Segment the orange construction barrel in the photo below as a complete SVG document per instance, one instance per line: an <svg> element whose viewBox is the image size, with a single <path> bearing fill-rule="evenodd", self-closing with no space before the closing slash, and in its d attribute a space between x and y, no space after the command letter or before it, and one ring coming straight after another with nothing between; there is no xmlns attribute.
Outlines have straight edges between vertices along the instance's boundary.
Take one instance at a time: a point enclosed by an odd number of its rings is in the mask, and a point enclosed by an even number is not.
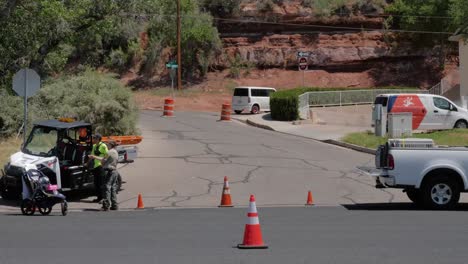
<svg viewBox="0 0 468 264"><path fill-rule="evenodd" d="M219 120L224 121L231 121L231 105L229 103L226 103L222 104L221 119Z"/></svg>
<svg viewBox="0 0 468 264"><path fill-rule="evenodd" d="M170 98L166 98L165 101L164 105L164 109L163 116L169 117L173 117L174 115L174 99Z"/></svg>

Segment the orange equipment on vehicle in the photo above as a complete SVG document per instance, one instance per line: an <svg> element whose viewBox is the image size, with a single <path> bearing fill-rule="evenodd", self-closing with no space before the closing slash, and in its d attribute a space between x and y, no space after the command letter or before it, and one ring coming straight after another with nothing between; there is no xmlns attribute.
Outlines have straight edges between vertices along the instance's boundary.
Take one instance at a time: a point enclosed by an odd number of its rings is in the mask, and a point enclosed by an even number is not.
<svg viewBox="0 0 468 264"><path fill-rule="evenodd" d="M140 143L143 139L143 137L141 136L137 136L131 135L133 136L114 136L102 137L102 142L109 142L107 141L111 140L115 141L118 145L132 145Z"/></svg>

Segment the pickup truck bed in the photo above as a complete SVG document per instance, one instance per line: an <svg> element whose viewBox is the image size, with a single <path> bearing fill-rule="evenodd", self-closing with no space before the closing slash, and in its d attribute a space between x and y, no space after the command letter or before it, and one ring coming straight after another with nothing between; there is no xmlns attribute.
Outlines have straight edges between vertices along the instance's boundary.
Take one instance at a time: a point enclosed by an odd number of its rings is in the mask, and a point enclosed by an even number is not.
<svg viewBox="0 0 468 264"><path fill-rule="evenodd" d="M464 147L454 147L436 146L431 139L391 139L384 145L378 147L375 158L375 168L358 168L369 175L376 177L377 187L400 188L406 193L410 199L417 204L436 209L446 209L452 207L457 204L460 196L460 192L465 192L468 188L467 174L468 168L468 148Z"/></svg>

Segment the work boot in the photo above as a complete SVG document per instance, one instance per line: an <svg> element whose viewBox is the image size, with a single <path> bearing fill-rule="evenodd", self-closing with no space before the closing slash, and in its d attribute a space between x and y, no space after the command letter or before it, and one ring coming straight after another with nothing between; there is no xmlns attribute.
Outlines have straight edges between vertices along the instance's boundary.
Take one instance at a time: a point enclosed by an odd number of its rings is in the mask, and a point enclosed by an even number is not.
<svg viewBox="0 0 468 264"><path fill-rule="evenodd" d="M117 211L118 210L118 206L114 206L109 209L111 210L116 210Z"/></svg>

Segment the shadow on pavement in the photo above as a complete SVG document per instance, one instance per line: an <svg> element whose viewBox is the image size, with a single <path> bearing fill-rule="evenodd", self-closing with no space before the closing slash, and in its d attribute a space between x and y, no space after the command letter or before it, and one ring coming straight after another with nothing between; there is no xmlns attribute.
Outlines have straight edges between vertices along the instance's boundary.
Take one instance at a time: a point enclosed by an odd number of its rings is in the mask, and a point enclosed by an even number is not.
<svg viewBox="0 0 468 264"><path fill-rule="evenodd" d="M20 200L12 200L0 199L0 206L17 207L21 206L20 205Z"/></svg>
<svg viewBox="0 0 468 264"><path fill-rule="evenodd" d="M372 203L350 204L342 204L343 207L348 210L355 210L378 211L435 211L430 209L426 209L409 202L407 203ZM468 211L468 203L461 203L452 209L446 211Z"/></svg>

